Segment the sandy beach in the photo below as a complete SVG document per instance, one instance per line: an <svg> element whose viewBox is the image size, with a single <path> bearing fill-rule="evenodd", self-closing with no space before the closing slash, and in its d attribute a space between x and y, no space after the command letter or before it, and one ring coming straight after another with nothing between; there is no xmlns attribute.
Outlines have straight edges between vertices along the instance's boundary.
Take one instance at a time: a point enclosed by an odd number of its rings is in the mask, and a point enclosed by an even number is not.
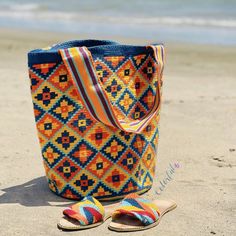
<svg viewBox="0 0 236 236"><path fill-rule="evenodd" d="M160 136L156 179L153 187L145 196L151 199L173 199L178 205L177 209L165 215L159 226L149 230L124 235L194 236L209 235L218 235L231 236L236 235L236 135L236 68L235 64L236 52L236 47L182 44L167 44L166 49L167 54L164 78L163 100L160 125ZM57 229L56 224L62 214L63 207L72 202L56 196L49 191L44 174L40 149L36 133L27 70L27 52L32 49L43 47L70 39L83 39L82 35L74 35L54 33L42 33L13 30L0 29L0 77L1 81L0 92L0 195L0 235L4 236L21 235L86 235L116 235L117 233L107 230L109 220L99 227L81 232L63 233ZM112 38L117 41L133 44L145 44L150 43L143 39ZM170 174L171 167L175 166L174 173ZM168 174L172 179L166 180Z"/></svg>

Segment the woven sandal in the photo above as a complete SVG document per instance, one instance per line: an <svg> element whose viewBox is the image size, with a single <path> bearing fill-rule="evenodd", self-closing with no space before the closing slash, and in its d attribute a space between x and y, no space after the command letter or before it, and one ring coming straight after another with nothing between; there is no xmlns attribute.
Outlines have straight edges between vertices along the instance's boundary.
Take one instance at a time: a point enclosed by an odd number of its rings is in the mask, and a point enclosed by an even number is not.
<svg viewBox="0 0 236 236"><path fill-rule="evenodd" d="M87 196L89 197L86 197L81 201L68 207L63 211L64 217L59 221L57 225L59 229L66 230L79 230L91 228L98 226L105 222L109 217L111 217L113 210L114 212L114 207L118 207L118 203L106 206L104 206L96 199L91 196Z"/></svg>
<svg viewBox="0 0 236 236"><path fill-rule="evenodd" d="M157 200L151 201L147 199L142 198L136 194L129 194L123 200L113 213L112 216L112 221L109 225L109 229L116 231L123 232L137 231L144 230L151 228L158 225L163 215L168 212L176 208L177 206L175 202L170 200L166 201L167 200Z"/></svg>

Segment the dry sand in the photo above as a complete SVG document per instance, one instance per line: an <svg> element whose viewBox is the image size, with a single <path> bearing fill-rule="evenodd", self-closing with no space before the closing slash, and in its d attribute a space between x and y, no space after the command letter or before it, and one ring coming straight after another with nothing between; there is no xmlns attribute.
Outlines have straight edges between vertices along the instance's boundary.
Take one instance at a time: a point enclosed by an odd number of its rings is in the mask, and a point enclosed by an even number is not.
<svg viewBox="0 0 236 236"><path fill-rule="evenodd" d="M145 195L151 198L173 199L177 202L178 208L164 217L159 226L147 231L134 233L138 235L163 235L167 236L222 235L232 236L236 234L236 105L236 48L226 47L167 44L167 61L165 73L164 92L164 99L161 116L157 176L153 189ZM35 128L27 71L27 62L26 53L31 49L42 47L68 39L82 38L75 35L69 35L15 31L3 29L0 32L0 50L1 54L0 67L1 84L0 89L0 190L0 235L4 236L17 235L95 235L117 235L107 229L108 221L99 227L81 232L63 233L57 229L56 224L61 214L63 207L70 202L56 196L49 191L45 180L40 151ZM180 166L171 177L173 179L167 183L163 191L159 189L169 170L169 165L177 162ZM122 39L123 42L136 43L144 43L146 40L128 40ZM123 235L135 235L130 232ZM157 195L155 191L162 194Z"/></svg>

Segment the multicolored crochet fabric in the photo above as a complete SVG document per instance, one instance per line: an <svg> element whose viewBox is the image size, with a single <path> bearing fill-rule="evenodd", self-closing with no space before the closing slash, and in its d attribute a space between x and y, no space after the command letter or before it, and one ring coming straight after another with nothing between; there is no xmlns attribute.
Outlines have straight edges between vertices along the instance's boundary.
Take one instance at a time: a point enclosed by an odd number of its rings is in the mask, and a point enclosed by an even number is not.
<svg viewBox="0 0 236 236"><path fill-rule="evenodd" d="M155 171L156 155L158 139L158 129L159 113L155 116L140 134L126 132L116 128L104 125L93 118L82 103L81 98L73 83L63 62L52 62L40 64L31 64L29 68L29 75L31 82L31 88L36 124L41 147L44 165L50 189L60 196L73 199L81 199L86 196L90 195L102 200L109 200L123 197L129 193L135 192L139 193L144 192L151 188ZM130 119L135 120L145 116L153 104L158 76L156 75L158 68L153 53L130 56L103 56L94 58L94 67L106 93L112 104L118 118L123 120Z"/></svg>
<svg viewBox="0 0 236 236"><path fill-rule="evenodd" d="M93 224L95 224L104 220L105 212L105 210L102 204L96 199L91 196L89 196L74 204L64 209L63 214L68 217L76 220L83 226Z"/></svg>
<svg viewBox="0 0 236 236"><path fill-rule="evenodd" d="M130 193L132 194L127 195L121 202L119 206L116 208L112 214L112 219L114 220L122 216L123 215L128 215L133 217L140 221L143 225L148 225L152 224L157 221L160 217L160 210L159 210L157 205L149 200L150 199L145 199L139 196L135 193Z"/></svg>

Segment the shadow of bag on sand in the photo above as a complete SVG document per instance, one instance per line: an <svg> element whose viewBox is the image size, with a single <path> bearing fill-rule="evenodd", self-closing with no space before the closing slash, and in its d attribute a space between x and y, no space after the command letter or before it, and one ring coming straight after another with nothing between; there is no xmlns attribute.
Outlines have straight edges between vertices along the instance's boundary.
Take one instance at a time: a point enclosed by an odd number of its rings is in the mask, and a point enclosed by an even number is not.
<svg viewBox="0 0 236 236"><path fill-rule="evenodd" d="M23 184L14 186L8 188L2 189L0 190L4 193L0 196L0 204L13 204L17 203L21 205L29 207L42 206L65 206L72 202L71 200L68 200L60 197L52 193L48 187L48 183L47 182L46 177L42 176L29 181Z"/></svg>

